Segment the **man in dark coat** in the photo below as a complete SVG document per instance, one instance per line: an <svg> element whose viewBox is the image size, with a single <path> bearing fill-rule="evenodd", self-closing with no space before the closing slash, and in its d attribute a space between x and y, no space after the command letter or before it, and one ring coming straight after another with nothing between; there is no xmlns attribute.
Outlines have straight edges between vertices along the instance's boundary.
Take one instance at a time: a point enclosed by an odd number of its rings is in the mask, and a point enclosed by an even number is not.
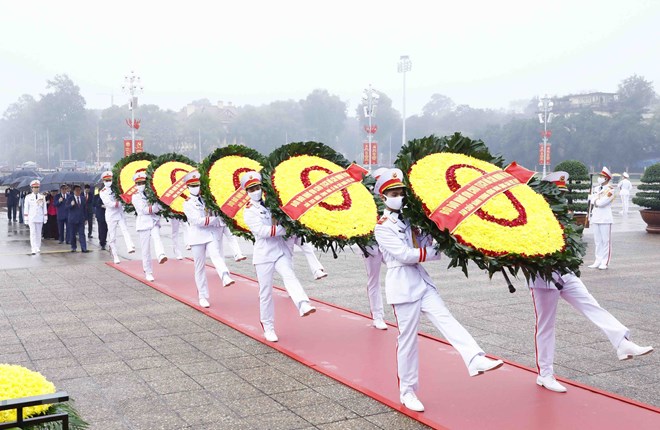
<svg viewBox="0 0 660 430"><path fill-rule="evenodd" d="M9 221L16 222L16 218L18 205L19 201L19 191L15 188L10 186L9 188L5 190L6 201L7 205L8 213L8 217Z"/></svg>
<svg viewBox="0 0 660 430"><path fill-rule="evenodd" d="M75 185L73 189L73 195L69 195L66 201L66 205L68 208L68 215L67 230L70 230L70 234L71 252L76 252L76 236L78 237L83 254L88 252L85 236L86 210L86 202L79 185Z"/></svg>

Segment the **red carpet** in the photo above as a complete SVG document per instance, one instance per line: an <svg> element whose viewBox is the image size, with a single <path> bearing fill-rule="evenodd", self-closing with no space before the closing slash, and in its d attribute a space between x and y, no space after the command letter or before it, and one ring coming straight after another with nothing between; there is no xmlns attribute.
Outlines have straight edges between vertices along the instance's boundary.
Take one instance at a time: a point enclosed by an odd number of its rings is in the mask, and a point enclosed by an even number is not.
<svg viewBox="0 0 660 430"><path fill-rule="evenodd" d="M415 413L404 408L399 404L395 354L397 330L395 326L384 332L371 327L367 316L320 301L313 301L318 310L315 314L302 319L291 301L279 288L275 293L277 343L265 342L259 320L257 283L252 279L234 273L235 284L228 288L221 287L219 279L210 266L207 270L211 295L209 309L198 308L192 260L169 261L163 265L154 264L156 281L152 284L144 280L140 261L127 261L111 266L182 302L198 309L213 318L264 343L302 363L343 383L423 423L436 428L474 429L660 429L660 409L627 399L567 380L560 380L570 389L567 394L552 393L535 385L536 373L530 369L508 361L501 369L473 378L469 377L461 358L445 341L425 335L420 335L420 390L417 394L427 408L424 413Z"/></svg>

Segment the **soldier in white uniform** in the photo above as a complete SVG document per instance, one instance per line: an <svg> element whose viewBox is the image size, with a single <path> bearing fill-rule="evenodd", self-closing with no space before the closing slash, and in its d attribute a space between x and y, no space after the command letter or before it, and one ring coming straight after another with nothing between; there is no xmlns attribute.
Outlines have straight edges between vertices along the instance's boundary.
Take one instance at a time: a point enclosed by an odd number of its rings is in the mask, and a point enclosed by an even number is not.
<svg viewBox="0 0 660 430"><path fill-rule="evenodd" d="M380 272L383 261L382 254L377 245L367 247L368 256L364 256L364 260L367 276L367 291L372 319L372 326L380 330L387 330L387 325L384 320L384 310L381 291L380 280ZM381 174L389 170L388 168L378 168L372 174L377 181Z"/></svg>
<svg viewBox="0 0 660 430"><path fill-rule="evenodd" d="M380 175L376 183L375 189L386 204L386 209L375 227L375 236L387 267L386 284L386 301L393 306L399 329L397 349L397 358L400 398L402 404L409 409L422 412L425 408L417 397L419 365L418 352L418 327L421 315L425 314L451 344L460 354L472 377L502 366L502 360L490 360L469 333L449 312L430 277L420 263L440 259L432 244L432 240L429 235L424 235L402 218L400 212L405 194L405 186L402 182L403 174L399 169L390 169Z"/></svg>
<svg viewBox="0 0 660 430"><path fill-rule="evenodd" d="M601 307L595 299L588 291L582 281L573 273L562 275L558 272L554 272L552 281L547 281L539 277L528 283L533 298L536 320L535 340L536 344L536 361L538 373L536 384L552 391L561 393L566 392L566 388L555 380L553 366L555 347L555 324L558 301L560 297L565 300L603 331L615 349L619 360L625 360L652 352L652 347L641 347L628 340L629 330L607 311ZM563 191L567 190L565 183L569 176L567 172L553 172L543 180L553 182Z"/></svg>
<svg viewBox="0 0 660 430"><path fill-rule="evenodd" d="M597 268L603 270L607 269L610 263L612 247L611 242L611 230L613 219L611 205L615 197L615 189L610 183L612 177L608 167L603 167L598 177L598 185L595 186L589 197L590 204L592 205L590 223L593 227L594 231L595 251L595 261L588 268Z"/></svg>
<svg viewBox="0 0 660 430"><path fill-rule="evenodd" d="M629 204L630 194L632 189L632 185L629 179L629 173L625 172L622 174L623 178L618 185L619 192L622 203L622 214L627 215L629 210Z"/></svg>
<svg viewBox="0 0 660 430"><path fill-rule="evenodd" d="M151 257L151 240L153 239L154 248L160 265L168 261L160 235L160 223L161 217L159 214L163 208L157 203L151 205L148 201L144 191L146 184L146 169L140 169L134 174L133 179L136 185L137 191L132 197L132 203L135 208L137 214L136 225L136 229L140 236L142 261L146 279L149 281L154 281Z"/></svg>
<svg viewBox="0 0 660 430"><path fill-rule="evenodd" d="M45 196L39 193L40 185L40 181L34 179L30 184L32 192L24 198L24 221L29 226L30 234L31 254L34 255L40 252L43 225L47 221L48 217Z"/></svg>
<svg viewBox="0 0 660 430"><path fill-rule="evenodd" d="M316 311L316 308L311 305L308 297L294 272L291 249L284 238L286 231L273 218L269 209L265 207L262 200L261 179L260 173L253 171L243 173L240 179L241 187L248 193L250 200L245 208L244 215L245 222L254 236L253 260L259 284L260 318L266 340L276 342L278 338L275 332L274 319L274 305L272 297L273 275L276 270L282 278L285 288L295 305L300 315L304 317Z"/></svg>
<svg viewBox="0 0 660 430"><path fill-rule="evenodd" d="M208 283L205 270L206 259L207 253L213 264L225 288L231 285L235 282L229 275L229 270L225 264L222 243L223 231L226 227L221 218L209 212L200 196L200 174L196 170L187 174L184 178L191 197L184 202L183 209L189 225L186 237L187 241L191 246L195 267L195 282L198 290L200 306L207 308L211 305L208 303L209 296Z"/></svg>
<svg viewBox="0 0 660 430"><path fill-rule="evenodd" d="M123 207L122 205L111 189L113 174L111 171L104 171L102 177L104 187L99 193L102 203L102 207L105 208L105 217L108 228L107 239L107 245L112 255L115 265L120 263L116 242L117 232L117 228L121 229L125 242L128 253L135 253L135 248L125 221Z"/></svg>

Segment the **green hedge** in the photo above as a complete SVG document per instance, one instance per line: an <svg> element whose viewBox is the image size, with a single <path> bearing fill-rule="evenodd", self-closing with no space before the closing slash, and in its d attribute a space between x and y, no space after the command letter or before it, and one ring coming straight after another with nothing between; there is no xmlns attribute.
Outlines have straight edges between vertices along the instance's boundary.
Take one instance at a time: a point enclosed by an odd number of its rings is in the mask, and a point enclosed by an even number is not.
<svg viewBox="0 0 660 430"><path fill-rule="evenodd" d="M652 210L660 210L660 163L657 163L647 168L641 178L642 183L638 187L638 191L633 199L633 203Z"/></svg>
<svg viewBox="0 0 660 430"><path fill-rule="evenodd" d="M577 160L567 160L556 165L554 171L566 171L569 175L569 179L567 185L568 190L565 196L568 203L568 209L573 212L586 213L588 210L588 197L591 186L589 171L585 164Z"/></svg>

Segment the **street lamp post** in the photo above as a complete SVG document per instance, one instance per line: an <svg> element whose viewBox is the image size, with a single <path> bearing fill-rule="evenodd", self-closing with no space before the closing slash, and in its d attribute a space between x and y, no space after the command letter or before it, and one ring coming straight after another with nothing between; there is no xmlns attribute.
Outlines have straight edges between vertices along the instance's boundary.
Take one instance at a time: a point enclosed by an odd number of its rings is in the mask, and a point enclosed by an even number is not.
<svg viewBox="0 0 660 430"><path fill-rule="evenodd" d="M140 76L135 75L135 71L131 71L129 75L125 76L124 83L121 90L130 95L129 102L129 109L131 112L131 154L135 151L135 125L134 113L137 103L137 94L141 94L144 88L142 85Z"/></svg>
<svg viewBox="0 0 660 430"><path fill-rule="evenodd" d="M553 115L551 112L554 104L551 100L546 94L543 98L541 98L538 104L539 111L538 116L540 123L544 124L543 139L542 151L543 169L543 177L547 176L546 175L547 161L547 155L548 133L547 126L552 120Z"/></svg>
<svg viewBox="0 0 660 430"><path fill-rule="evenodd" d="M371 83L367 89L363 90L363 94L362 99L364 115L368 120L368 127L367 131L368 137L368 171L371 172L372 156L372 138L373 134L372 119L375 115L376 107L379 97L377 91L372 88Z"/></svg>
<svg viewBox="0 0 660 430"><path fill-rule="evenodd" d="M398 72L403 74L403 97L402 120L402 146L406 144L406 72L411 71L412 64L410 59L408 55L401 55L398 64Z"/></svg>

